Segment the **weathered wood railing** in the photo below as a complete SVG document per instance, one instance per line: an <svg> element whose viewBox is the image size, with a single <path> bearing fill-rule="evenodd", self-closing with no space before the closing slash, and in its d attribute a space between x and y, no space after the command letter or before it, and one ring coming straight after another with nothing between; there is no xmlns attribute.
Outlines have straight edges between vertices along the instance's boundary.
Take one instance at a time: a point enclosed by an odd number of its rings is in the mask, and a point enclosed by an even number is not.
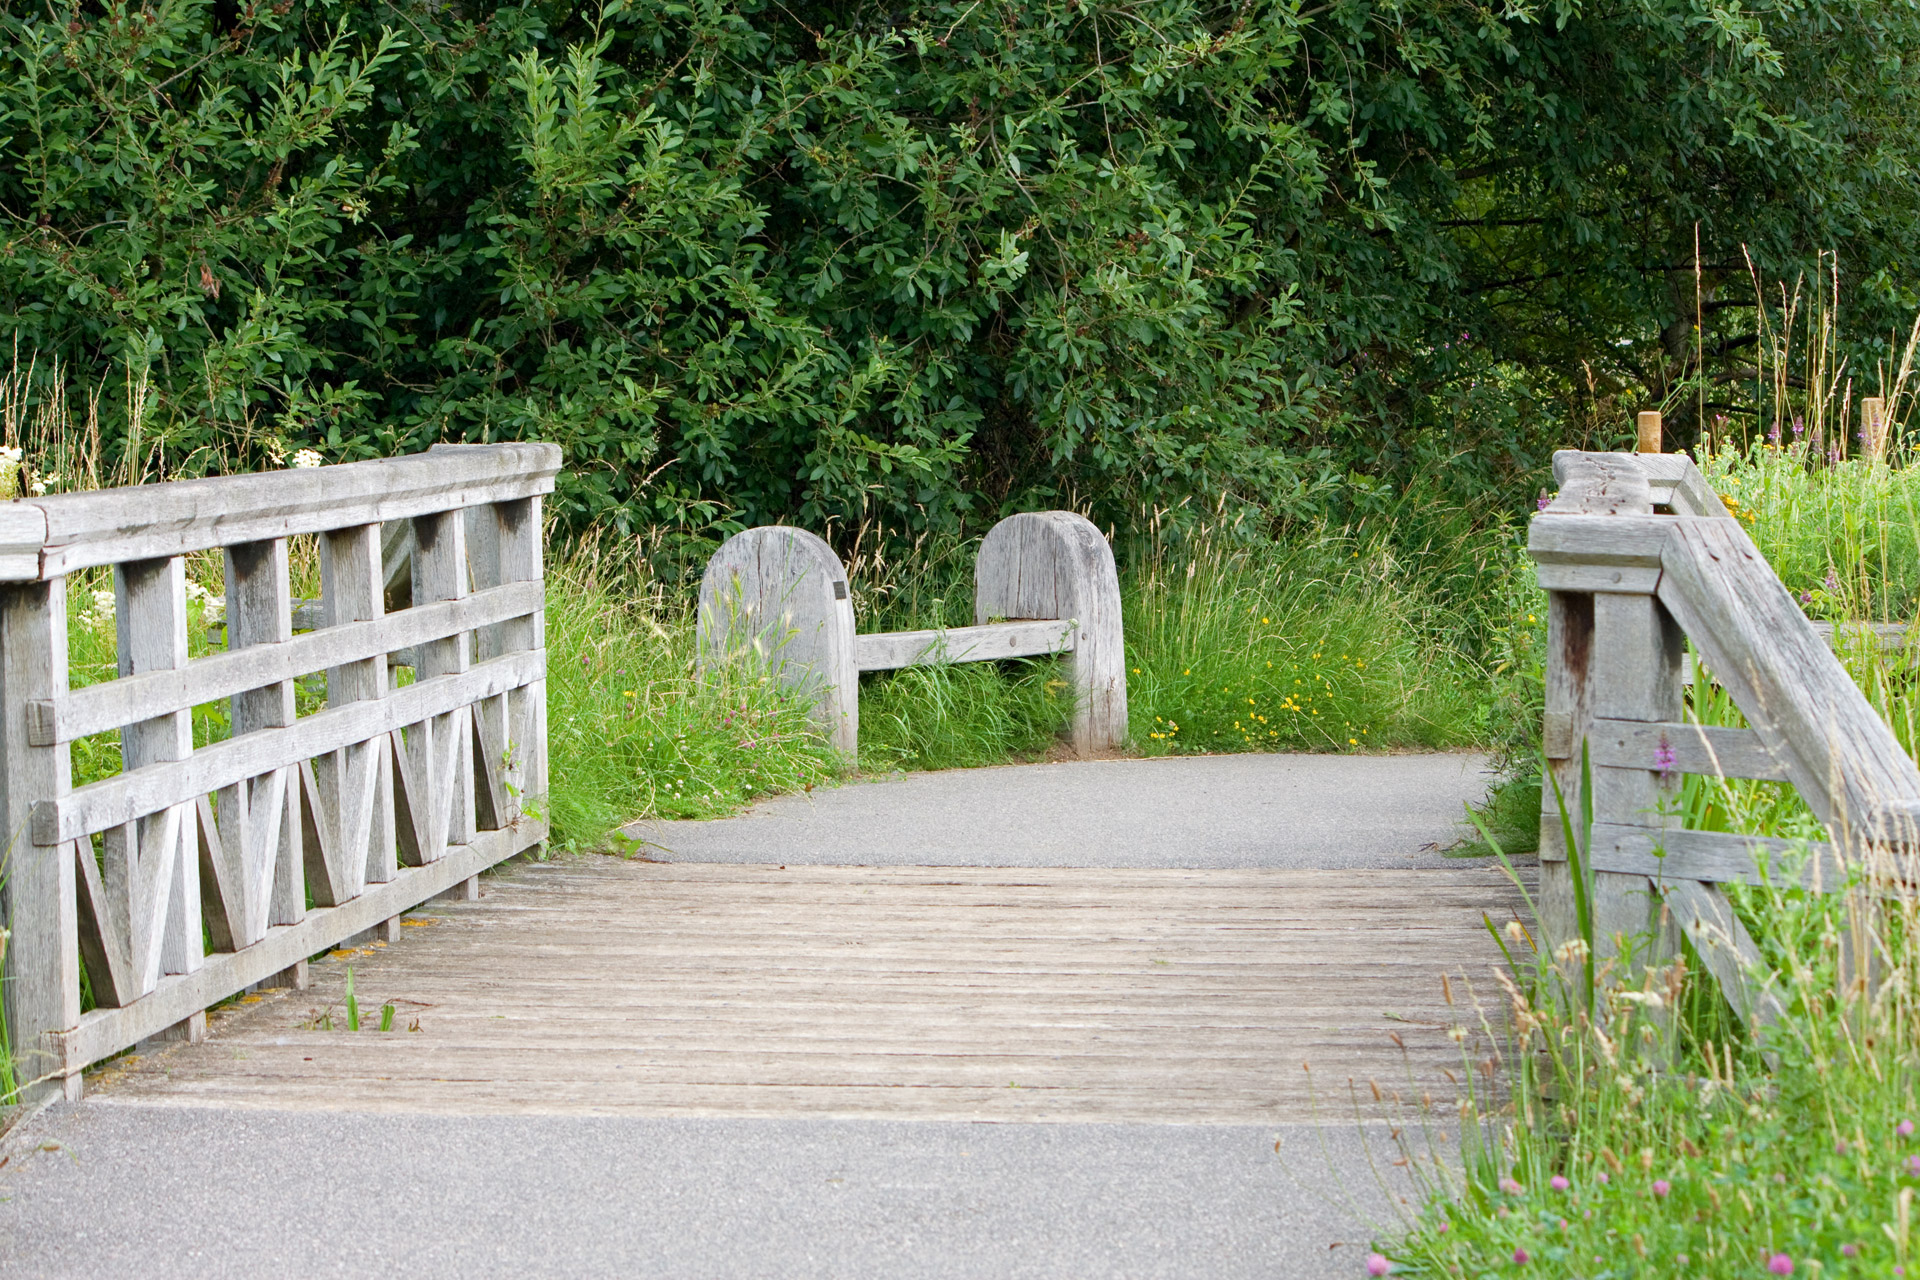
<svg viewBox="0 0 1920 1280"><path fill-rule="evenodd" d="M1872 857L1874 874L1902 876L1920 815L1920 773L1742 529L1685 456L1561 452L1554 460L1560 494L1532 523L1528 546L1549 601L1544 740L1550 771L1570 814L1581 814L1582 743L1591 765L1593 823L1587 856L1593 875L1593 925L1600 945L1618 936L1654 938L1656 951L1671 948L1660 922L1686 930L1743 1017L1771 1018L1774 997L1749 982L1757 951L1717 885L1754 879L1765 862L1793 847L1784 840L1678 829L1676 797L1684 773L1792 782L1831 835L1798 873L1812 889L1839 888L1850 860ZM1543 795L1540 924L1551 945L1575 936L1573 886L1554 787ZM1714 728L1684 722L1683 637L1690 640L1751 728Z"/></svg>
<svg viewBox="0 0 1920 1280"><path fill-rule="evenodd" d="M441 446L415 457L49 497L0 505L0 817L9 838L3 895L8 930L5 1011L18 1076L78 1097L81 1068L152 1035L198 1036L207 1006L255 984L303 985L307 958L367 929L390 930L401 913L545 838L535 799L545 793L545 664L540 505L560 462L552 445ZM119 678L70 690L67 574L112 565ZM227 650L190 662L184 556L224 549ZM313 630L295 635L287 539L316 534L323 592ZM118 730L123 772L73 788L69 754L76 739ZM411 607L387 614L381 526L410 529ZM227 699L231 736L195 747L191 709ZM297 715L295 681L324 672L325 706ZM400 684L387 658L409 650L415 679ZM97 1007L81 1012L82 964Z"/></svg>
<svg viewBox="0 0 1920 1280"><path fill-rule="evenodd" d="M711 559L703 579L699 601L699 651L705 664L748 661L763 665L784 682L814 690L820 721L837 749L850 755L857 749L859 672L941 662L968 662L1064 653L1076 701L1068 738L1083 757L1120 746L1126 735L1126 677L1117 573L1110 546L1093 523L1072 512L1021 513L1002 520L985 536L976 561L975 627L858 635L844 567L829 545L813 533L783 525L750 529L729 539Z"/></svg>

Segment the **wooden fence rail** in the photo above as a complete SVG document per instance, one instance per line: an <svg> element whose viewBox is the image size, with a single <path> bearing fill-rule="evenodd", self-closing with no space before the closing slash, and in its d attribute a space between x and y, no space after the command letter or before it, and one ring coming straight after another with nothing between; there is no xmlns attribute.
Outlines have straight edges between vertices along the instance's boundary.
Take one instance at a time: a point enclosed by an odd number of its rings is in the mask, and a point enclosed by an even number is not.
<svg viewBox="0 0 1920 1280"><path fill-rule="evenodd" d="M1076 701L1068 738L1083 757L1118 747L1126 737L1126 679L1117 571L1110 547L1095 525L1075 513L1055 511L1012 515L996 524L983 541L976 563L975 626L949 629L857 635L845 568L826 542L810 532L786 526L759 527L734 536L710 559L699 594L698 644L703 664L757 662L787 684L806 687L816 693L818 715L838 751L851 755L858 745L858 673L916 665L1064 654Z"/></svg>
<svg viewBox="0 0 1920 1280"><path fill-rule="evenodd" d="M207 1006L255 984L303 985L306 959L472 878L545 837L546 748L541 497L551 491L560 453L552 445L440 446L416 457L47 497L0 505L0 813L9 837L2 898L8 931L4 1009L18 1076L78 1098L82 1068L152 1035L198 1037ZM101 565L113 568L118 679L69 689L68 574ZM189 661L185 556L218 549L224 554L226 651ZM122 771L74 788L69 757L75 740L118 731ZM316 535L323 593L316 603L290 594L288 538ZM224 699L230 736L195 747L192 710ZM395 546L406 562L407 607L387 612ZM299 715L295 684L324 684L324 704ZM82 967L96 1007L82 1013ZM414 675L404 684L391 658L402 656Z"/></svg>
<svg viewBox="0 0 1920 1280"><path fill-rule="evenodd" d="M1593 825L1586 859L1593 872L1594 933L1602 945L1617 936L1654 936L1656 953L1670 950L1676 939L1661 936L1661 922L1687 931L1743 1016L1770 1019L1778 1004L1752 981L1757 953L1718 885L1757 878L1763 866L1793 846L1788 841L1679 829L1676 801L1682 774L1789 781L1827 828L1832 843L1817 845L1800 875L1811 889L1839 888L1852 861L1871 855L1877 873L1912 879L1907 862L1920 816L1920 772L1834 655L1830 636L1810 623L1758 550L1685 456L1567 452L1554 457L1560 495L1531 523L1529 550L1549 599L1544 745L1551 776L1571 814L1581 813L1582 744L1591 767ZM1540 922L1550 946L1575 936L1572 879L1553 785L1543 794ZM1717 728L1686 722L1681 678L1686 638L1751 727Z"/></svg>

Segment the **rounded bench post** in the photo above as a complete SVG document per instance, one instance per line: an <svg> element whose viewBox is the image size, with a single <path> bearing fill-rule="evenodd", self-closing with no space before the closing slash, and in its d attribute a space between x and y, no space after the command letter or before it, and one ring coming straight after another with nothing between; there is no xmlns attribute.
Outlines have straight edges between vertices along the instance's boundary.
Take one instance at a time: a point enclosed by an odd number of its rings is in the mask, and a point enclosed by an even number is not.
<svg viewBox="0 0 1920 1280"><path fill-rule="evenodd" d="M983 541L976 563L976 623L994 619L1073 619L1077 623L1068 660L1069 679L1077 697L1069 738L1076 753L1089 756L1121 747L1127 738L1126 673L1121 605L1114 557L1106 539L1088 519L1070 511L1014 514L996 524Z"/></svg>
<svg viewBox="0 0 1920 1280"><path fill-rule="evenodd" d="M787 685L808 687L818 692L817 717L835 749L851 756L856 751L858 726L858 673L855 660L853 611L843 565L827 543L815 534L793 527L771 526L746 530L729 539L709 561L700 589L697 628L700 665L744 663L761 669Z"/></svg>

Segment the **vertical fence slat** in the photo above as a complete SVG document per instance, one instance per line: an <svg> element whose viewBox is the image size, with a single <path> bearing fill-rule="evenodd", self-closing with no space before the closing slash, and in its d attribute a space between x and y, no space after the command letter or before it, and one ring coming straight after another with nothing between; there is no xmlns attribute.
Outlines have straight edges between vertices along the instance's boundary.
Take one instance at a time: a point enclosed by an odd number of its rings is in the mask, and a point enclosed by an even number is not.
<svg viewBox="0 0 1920 1280"><path fill-rule="evenodd" d="M309 827L324 843L319 851L309 851L310 878L325 875L325 890L316 882L316 903L332 906L358 896L366 884L392 881L397 868L391 735L387 735L331 753L314 764L316 820ZM320 535L323 612L329 626L384 616L383 527L365 524ZM328 669L327 700L331 707L386 697L390 690L385 654Z"/></svg>
<svg viewBox="0 0 1920 1280"><path fill-rule="evenodd" d="M74 843L36 848L28 836L29 817L35 801L64 796L70 790L70 748L65 744L37 748L29 744L25 703L66 693L68 685L66 579L0 587L0 692L7 708L0 743L5 755L0 770L0 810L7 842L4 880L0 882L9 932L3 997L17 1080L35 1082L22 1090L23 1101L37 1101L52 1093L77 1101L82 1086L79 1074L62 1075L44 1035L73 1028L81 1016Z"/></svg>
<svg viewBox="0 0 1920 1280"><path fill-rule="evenodd" d="M547 788L546 683L543 679L506 695L507 718L504 744L499 747L503 782L515 817L532 802L544 811ZM500 583L543 581L542 499L537 497L494 504L498 542L498 573ZM501 654L545 648L545 609L499 624L497 643Z"/></svg>
<svg viewBox="0 0 1920 1280"><path fill-rule="evenodd" d="M404 731L400 773L403 786L396 788L401 810L400 851L402 861L415 866L439 859L449 844L469 844L474 832L471 720L467 707L410 726ZM413 525L412 599L415 605L463 598L469 593L464 514L455 511L414 518ZM415 678L421 681L466 671L471 661L471 635L463 632L419 645Z"/></svg>
<svg viewBox="0 0 1920 1280"><path fill-rule="evenodd" d="M111 953L105 982L95 982L96 1000L122 1004L154 989L161 974L197 971L202 960L199 872L194 805L182 804L106 833L102 870L107 918L94 922L101 944ZM124 563L115 567L117 665L120 676L184 668L188 659L185 563L181 557ZM156 763L186 759L192 752L191 714L183 710L121 728L122 769L131 771Z"/></svg>

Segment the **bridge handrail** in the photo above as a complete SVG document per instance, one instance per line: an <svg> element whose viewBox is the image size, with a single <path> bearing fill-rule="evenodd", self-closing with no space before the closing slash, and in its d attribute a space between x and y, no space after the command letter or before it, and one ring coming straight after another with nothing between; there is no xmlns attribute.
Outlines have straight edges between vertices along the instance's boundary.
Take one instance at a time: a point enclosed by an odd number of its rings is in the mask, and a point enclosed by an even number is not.
<svg viewBox="0 0 1920 1280"><path fill-rule="evenodd" d="M1799 872L1810 889L1838 888L1850 864L1871 852L1875 873L1912 878L1920 772L1743 530L1685 456L1562 452L1554 457L1561 492L1532 522L1527 546L1549 599L1543 740L1551 776L1571 814L1580 812L1582 743L1591 766L1593 827L1585 859L1593 873L1595 939L1658 931L1656 900L1665 900L1671 921L1690 932L1744 1015L1770 1017L1771 996L1746 989L1757 953L1717 885L1758 879L1763 864L1791 846L1791 841L1680 829L1675 800L1684 773L1791 781L1832 836ZM1572 937L1572 888L1554 787L1543 794L1541 924L1552 942ZM1690 638L1751 728L1730 730L1684 722L1683 638Z"/></svg>
<svg viewBox="0 0 1920 1280"><path fill-rule="evenodd" d="M17 1077L77 1098L82 1068L150 1036L198 1037L206 1007L254 985L304 985L307 958L373 928L390 933L400 914L545 838L547 824L527 803L547 790L541 505L561 461L551 444L442 446L412 457L62 495L0 505L0 822L5 825L6 1015ZM111 565L119 678L69 689L68 574ZM225 558L226 652L188 660L185 556L218 548ZM118 729L122 772L73 788L71 744ZM323 597L299 603L290 596L288 538L317 534ZM386 545L402 544L411 572L411 605L388 613ZM195 747L192 709L225 699L231 736ZM325 706L298 715L296 683L324 680ZM404 649L416 678L400 684L388 660ZM81 1012L82 966L98 1007Z"/></svg>

